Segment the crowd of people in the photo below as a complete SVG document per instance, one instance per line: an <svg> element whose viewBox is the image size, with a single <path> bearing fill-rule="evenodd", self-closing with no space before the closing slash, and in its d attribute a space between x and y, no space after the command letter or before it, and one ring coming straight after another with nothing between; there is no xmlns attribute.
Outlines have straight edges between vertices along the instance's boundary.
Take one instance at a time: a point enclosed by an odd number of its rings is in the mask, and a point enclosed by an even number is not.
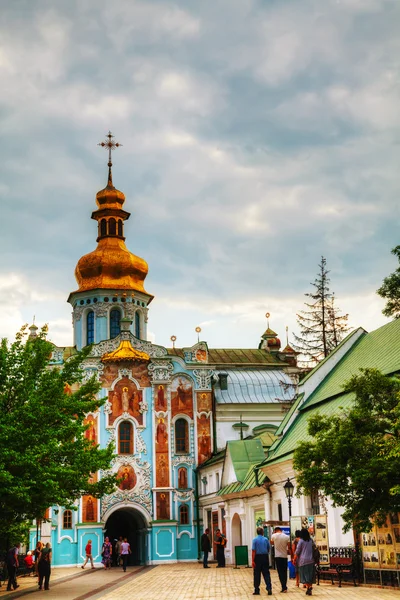
<svg viewBox="0 0 400 600"><path fill-rule="evenodd" d="M19 543L8 550L5 561L8 574L8 578L7 591L15 590L20 586L17 582L17 575L20 568L24 567L24 575L37 577L39 590L49 590L51 571L52 551L50 543L44 544L39 540L34 551L28 551L25 557L21 561L20 552L21 544ZM129 556L132 553L128 539L121 536L115 543L115 560L114 565L122 567L123 571L126 572ZM113 563L113 546L108 537L106 537L102 546L101 561L104 569L110 569ZM92 540L88 540L85 549L85 561L81 567L83 570L89 561L92 569L95 569L92 551Z"/></svg>
<svg viewBox="0 0 400 600"><path fill-rule="evenodd" d="M254 573L254 590L253 595L260 595L261 576L263 577L268 595L272 595L272 585L270 573L270 560L271 544L274 548L275 563L281 587L281 593L287 593L288 567L288 554L295 568L295 578L297 588L301 583L306 591L306 595L312 596L312 586L315 579L315 567L318 560L318 551L307 529L296 530L294 541L290 542L290 536L284 533L281 528L276 527L270 541L264 535L264 529L260 526L257 530L257 534L252 543L252 565ZM217 568L225 567L225 550L227 539L218 528L215 534L214 544L216 549ZM211 551L210 531L207 527L201 538L201 547L203 554L203 568L209 568L208 556Z"/></svg>
<svg viewBox="0 0 400 600"><path fill-rule="evenodd" d="M38 577L38 586L39 590L50 590L49 586L51 571L51 566L52 552L50 543L43 544L40 540L36 546L34 552L28 551L23 560L24 565L20 564L19 552L21 547L20 542L8 550L6 558L6 564L8 575L7 591L15 590L20 586L17 582L17 575L19 567L24 566L25 574Z"/></svg>

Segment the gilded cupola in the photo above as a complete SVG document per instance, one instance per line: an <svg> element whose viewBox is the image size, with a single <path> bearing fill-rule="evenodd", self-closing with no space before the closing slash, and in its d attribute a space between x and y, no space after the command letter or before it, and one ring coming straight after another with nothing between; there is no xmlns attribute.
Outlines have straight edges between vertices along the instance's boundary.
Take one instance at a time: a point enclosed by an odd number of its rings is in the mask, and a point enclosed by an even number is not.
<svg viewBox="0 0 400 600"><path fill-rule="evenodd" d="M145 260L133 254L126 248L124 233L124 222L129 218L130 213L124 210L125 195L113 186L112 175L111 150L120 145L113 141L113 136L109 132L107 141L99 144L109 149L108 176L107 186L96 194L97 209L92 213L92 219L96 220L98 224L97 248L92 252L83 256L78 262L75 271L75 275L79 288L77 292L87 291L97 289L122 289L128 291L137 291L147 293L144 287L144 281L148 272L148 266Z"/></svg>

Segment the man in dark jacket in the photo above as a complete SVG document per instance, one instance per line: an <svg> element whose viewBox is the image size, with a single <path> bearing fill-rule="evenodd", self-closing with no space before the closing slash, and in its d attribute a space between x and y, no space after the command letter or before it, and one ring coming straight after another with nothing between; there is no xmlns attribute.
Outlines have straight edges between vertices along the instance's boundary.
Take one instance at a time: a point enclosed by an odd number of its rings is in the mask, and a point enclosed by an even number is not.
<svg viewBox="0 0 400 600"><path fill-rule="evenodd" d="M8 551L6 561L8 573L8 582L7 591L11 591L13 587L16 590L19 586L17 583L17 570L19 566L18 554L20 546L19 543Z"/></svg>
<svg viewBox="0 0 400 600"><path fill-rule="evenodd" d="M203 567L205 568L209 568L208 563L208 553L211 552L211 545L209 535L209 529L207 528L203 534L201 538L201 549L203 552Z"/></svg>

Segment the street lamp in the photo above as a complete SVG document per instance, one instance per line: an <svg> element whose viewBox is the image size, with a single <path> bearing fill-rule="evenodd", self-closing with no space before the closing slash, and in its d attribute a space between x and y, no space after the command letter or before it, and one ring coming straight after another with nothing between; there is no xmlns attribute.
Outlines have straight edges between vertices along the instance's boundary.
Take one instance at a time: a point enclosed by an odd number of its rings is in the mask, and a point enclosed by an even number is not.
<svg viewBox="0 0 400 600"><path fill-rule="evenodd" d="M284 486L283 485L285 493L285 494L288 501L289 515L289 521L290 523L291 515L291 504L294 490L294 486L291 482L289 478L288 478Z"/></svg>

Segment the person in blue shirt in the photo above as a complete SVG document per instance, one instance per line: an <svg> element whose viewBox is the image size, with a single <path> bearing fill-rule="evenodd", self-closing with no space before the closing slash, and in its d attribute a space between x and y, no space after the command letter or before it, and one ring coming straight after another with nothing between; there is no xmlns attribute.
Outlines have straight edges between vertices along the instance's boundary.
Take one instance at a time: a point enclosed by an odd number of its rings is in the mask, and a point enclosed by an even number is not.
<svg viewBox="0 0 400 600"><path fill-rule="evenodd" d="M264 536L264 531L262 527L258 527L257 530L257 537L253 539L252 546L252 565L254 572L254 590L253 595L260 595L260 591L261 573L263 576L268 595L272 595L272 587L269 566L269 561L270 543Z"/></svg>

